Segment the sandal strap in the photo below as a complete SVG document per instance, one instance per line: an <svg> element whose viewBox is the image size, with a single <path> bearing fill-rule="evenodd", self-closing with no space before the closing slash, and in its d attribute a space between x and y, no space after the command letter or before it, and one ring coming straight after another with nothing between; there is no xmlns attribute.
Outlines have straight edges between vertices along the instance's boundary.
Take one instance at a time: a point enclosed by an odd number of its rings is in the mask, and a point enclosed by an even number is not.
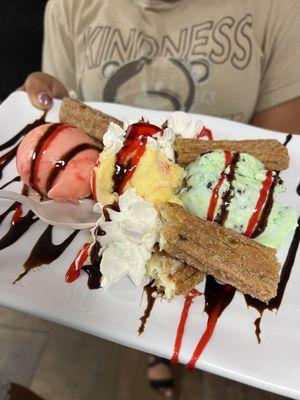
<svg viewBox="0 0 300 400"><path fill-rule="evenodd" d="M153 389L157 389L174 388L174 383L173 379L167 379L165 380L149 380L149 382L151 386Z"/></svg>
<svg viewBox="0 0 300 400"><path fill-rule="evenodd" d="M160 357L156 356L152 356L154 357L154 360L153 361L149 361L148 363L148 367L153 367L159 364L163 364L169 366L171 365L170 360Z"/></svg>

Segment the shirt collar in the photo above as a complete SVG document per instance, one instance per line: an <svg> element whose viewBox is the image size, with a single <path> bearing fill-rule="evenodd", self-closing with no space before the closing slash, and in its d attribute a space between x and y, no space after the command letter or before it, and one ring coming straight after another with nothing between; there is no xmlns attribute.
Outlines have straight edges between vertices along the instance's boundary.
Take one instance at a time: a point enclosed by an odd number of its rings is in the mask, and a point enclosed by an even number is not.
<svg viewBox="0 0 300 400"><path fill-rule="evenodd" d="M134 0L134 2L138 4L140 6L146 9L158 11L159 10L171 10L177 7L182 1L183 0Z"/></svg>

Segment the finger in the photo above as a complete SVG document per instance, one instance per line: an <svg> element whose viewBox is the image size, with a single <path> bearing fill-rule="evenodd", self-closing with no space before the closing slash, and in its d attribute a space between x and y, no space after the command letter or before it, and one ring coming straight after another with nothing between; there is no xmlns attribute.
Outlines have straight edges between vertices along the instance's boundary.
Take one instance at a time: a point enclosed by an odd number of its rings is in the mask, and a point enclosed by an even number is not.
<svg viewBox="0 0 300 400"><path fill-rule="evenodd" d="M52 93L51 94L53 84L52 80L53 78L49 75L40 72L36 72L29 75L26 80L24 85L27 93L32 104L37 108L45 110L50 108L53 104Z"/></svg>
<svg viewBox="0 0 300 400"><path fill-rule="evenodd" d="M53 81L51 90L51 94L53 98L59 99L63 99L64 97L68 97L68 92L64 85L61 82L54 78Z"/></svg>
<svg viewBox="0 0 300 400"><path fill-rule="evenodd" d="M16 89L16 91L26 91L25 86L25 84Z"/></svg>
<svg viewBox="0 0 300 400"><path fill-rule="evenodd" d="M64 85L58 80L52 76L45 73L37 72L32 74L26 79L25 84L25 88L32 103L36 107L42 109L48 109L52 106L53 102L53 98L62 98L68 96L68 92Z"/></svg>

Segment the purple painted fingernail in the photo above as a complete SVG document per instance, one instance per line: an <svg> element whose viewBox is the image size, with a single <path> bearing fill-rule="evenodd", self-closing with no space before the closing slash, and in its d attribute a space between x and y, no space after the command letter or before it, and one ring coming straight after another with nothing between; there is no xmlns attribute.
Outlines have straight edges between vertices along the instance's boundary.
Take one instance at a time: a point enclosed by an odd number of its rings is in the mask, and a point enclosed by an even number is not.
<svg viewBox="0 0 300 400"><path fill-rule="evenodd" d="M173 391L172 389L168 389L164 392L164 396L167 398L169 398L173 397L174 392Z"/></svg>
<svg viewBox="0 0 300 400"><path fill-rule="evenodd" d="M38 100L41 106L46 107L51 106L53 102L53 100L50 95L46 92L41 92L38 96Z"/></svg>

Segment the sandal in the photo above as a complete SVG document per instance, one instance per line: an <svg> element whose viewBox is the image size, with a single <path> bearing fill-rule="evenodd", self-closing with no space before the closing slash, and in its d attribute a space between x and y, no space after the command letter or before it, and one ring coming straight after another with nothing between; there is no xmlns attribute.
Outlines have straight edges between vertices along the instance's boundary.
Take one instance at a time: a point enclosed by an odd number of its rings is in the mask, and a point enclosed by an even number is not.
<svg viewBox="0 0 300 400"><path fill-rule="evenodd" d="M175 400L175 389L174 382L173 378L165 379L152 379L148 378L148 381L151 387L164 398L167 399ZM148 365L148 369L156 366L160 364L163 364L170 368L170 361L161 357L151 356L154 360L149 360Z"/></svg>

